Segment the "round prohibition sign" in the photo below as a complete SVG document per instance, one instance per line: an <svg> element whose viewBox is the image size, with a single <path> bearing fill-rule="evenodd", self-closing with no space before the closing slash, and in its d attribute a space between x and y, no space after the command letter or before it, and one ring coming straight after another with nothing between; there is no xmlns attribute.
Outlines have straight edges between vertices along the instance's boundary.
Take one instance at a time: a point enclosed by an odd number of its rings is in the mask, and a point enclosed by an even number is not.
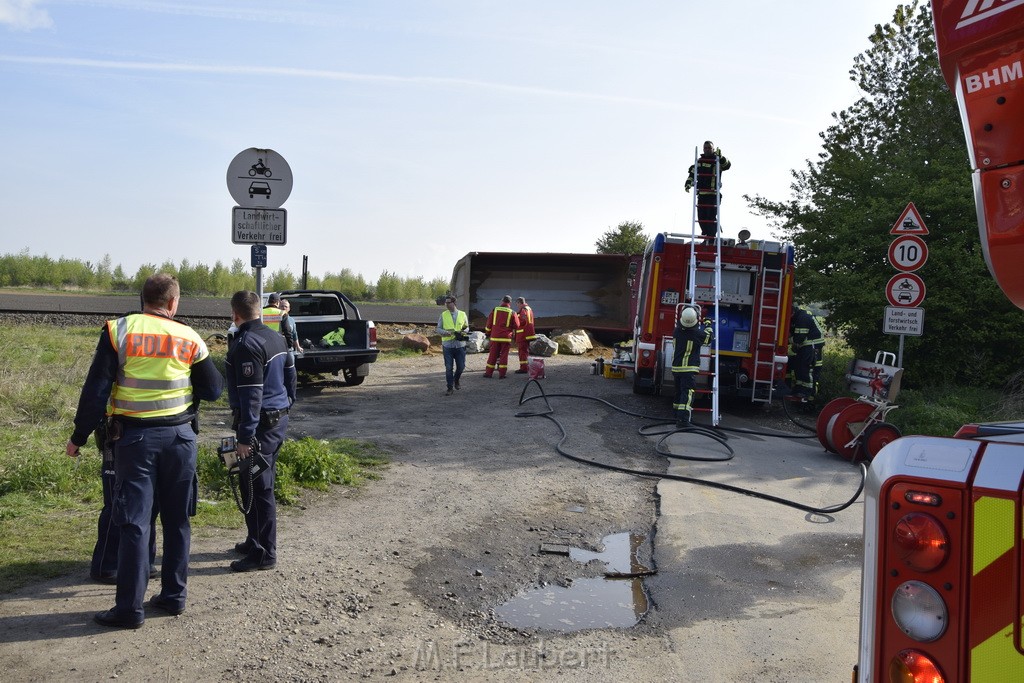
<svg viewBox="0 0 1024 683"><path fill-rule="evenodd" d="M892 306L905 307L917 307L924 301L926 292L925 285L920 277L911 273L898 273L889 280L886 289L887 299Z"/></svg>
<svg viewBox="0 0 1024 683"><path fill-rule="evenodd" d="M888 255L889 262L898 270L904 272L912 272L921 268L927 260L928 250L926 243L918 235L902 235L893 241L889 246Z"/></svg>

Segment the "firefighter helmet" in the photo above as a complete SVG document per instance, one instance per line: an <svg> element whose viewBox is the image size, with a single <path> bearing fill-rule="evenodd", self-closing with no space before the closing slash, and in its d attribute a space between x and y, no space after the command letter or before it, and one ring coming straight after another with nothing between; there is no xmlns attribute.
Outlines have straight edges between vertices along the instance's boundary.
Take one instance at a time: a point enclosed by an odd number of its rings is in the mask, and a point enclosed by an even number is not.
<svg viewBox="0 0 1024 683"><path fill-rule="evenodd" d="M688 307L682 309L680 313L679 320L680 325L685 328L691 328L697 325L698 319L697 311L693 308L688 306Z"/></svg>

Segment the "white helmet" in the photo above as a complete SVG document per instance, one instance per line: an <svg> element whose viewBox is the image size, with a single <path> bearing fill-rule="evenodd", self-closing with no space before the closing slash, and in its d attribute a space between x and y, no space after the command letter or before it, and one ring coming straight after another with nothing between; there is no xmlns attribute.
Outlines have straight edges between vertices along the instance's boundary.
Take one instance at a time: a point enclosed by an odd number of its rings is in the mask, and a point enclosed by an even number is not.
<svg viewBox="0 0 1024 683"><path fill-rule="evenodd" d="M697 325L698 317L696 310L691 307L685 307L680 313L679 322L682 327L687 328L691 328Z"/></svg>

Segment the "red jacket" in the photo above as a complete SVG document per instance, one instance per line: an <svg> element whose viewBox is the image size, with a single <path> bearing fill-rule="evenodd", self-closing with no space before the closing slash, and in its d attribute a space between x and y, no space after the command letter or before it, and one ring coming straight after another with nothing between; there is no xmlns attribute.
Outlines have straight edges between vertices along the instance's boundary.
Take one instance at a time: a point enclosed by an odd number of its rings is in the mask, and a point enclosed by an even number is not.
<svg viewBox="0 0 1024 683"><path fill-rule="evenodd" d="M511 342L513 334L519 326L519 319L516 313L510 308L506 306L500 305L493 309L487 320L485 330L492 342Z"/></svg>
<svg viewBox="0 0 1024 683"><path fill-rule="evenodd" d="M536 334L533 311L529 305L525 304L520 307L518 315L519 319L519 325L517 334L517 338L531 340L536 338Z"/></svg>

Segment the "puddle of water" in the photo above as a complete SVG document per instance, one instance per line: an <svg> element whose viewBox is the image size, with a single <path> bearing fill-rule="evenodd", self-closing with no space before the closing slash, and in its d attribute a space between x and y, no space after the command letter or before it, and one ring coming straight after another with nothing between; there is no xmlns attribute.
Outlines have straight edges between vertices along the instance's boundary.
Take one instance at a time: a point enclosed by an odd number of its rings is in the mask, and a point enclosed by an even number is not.
<svg viewBox="0 0 1024 683"><path fill-rule="evenodd" d="M551 630L566 632L598 628L621 628L634 626L648 610L648 598L641 578L576 578L569 587L547 586L522 593L497 608L496 614L500 620L514 627ZM637 560L637 550L645 538L636 534L620 533L603 538L604 552L598 553L576 548L569 548L570 559L583 563L596 559L604 563L608 574L628 574L648 571Z"/></svg>

